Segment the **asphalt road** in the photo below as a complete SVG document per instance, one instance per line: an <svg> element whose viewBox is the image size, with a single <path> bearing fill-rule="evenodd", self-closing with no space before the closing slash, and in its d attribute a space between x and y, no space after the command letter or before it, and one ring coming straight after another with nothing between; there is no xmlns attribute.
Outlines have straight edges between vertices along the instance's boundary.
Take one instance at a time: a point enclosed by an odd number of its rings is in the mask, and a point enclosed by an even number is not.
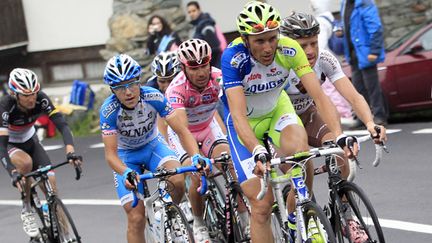
<svg viewBox="0 0 432 243"><path fill-rule="evenodd" d="M376 210L383 226L387 242L395 243L418 242L432 242L432 209L431 205L432 195L431 165L432 122L421 123L393 124L388 127L397 131L389 135L389 144L390 154L386 154L382 163L377 169L370 165L374 155L373 145L369 144L361 147L360 158L363 168L356 177L356 182L366 191ZM104 160L103 148L97 146L101 141L99 135L85 138L76 138L77 150L85 157L84 175L80 181L74 181L74 170L70 167L59 168L56 172L60 196L64 201L73 217L84 242L94 243L98 242L111 243L126 242L126 216L118 203L112 180L112 173ZM27 238L22 228L20 219L19 193L10 186L10 179L4 170L0 168L0 242L9 243L27 242ZM315 191L319 201L326 202L326 179L324 175L315 179ZM65 156L62 148L48 151L54 161L62 161ZM43 145L52 150L54 145L61 145L62 140L45 140Z"/></svg>

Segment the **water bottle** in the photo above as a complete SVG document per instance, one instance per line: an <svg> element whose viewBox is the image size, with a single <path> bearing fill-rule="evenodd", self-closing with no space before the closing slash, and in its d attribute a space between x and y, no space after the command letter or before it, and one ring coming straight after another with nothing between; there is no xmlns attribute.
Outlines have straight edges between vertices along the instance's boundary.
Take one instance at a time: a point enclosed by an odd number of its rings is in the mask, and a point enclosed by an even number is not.
<svg viewBox="0 0 432 243"><path fill-rule="evenodd" d="M47 203L44 203L42 206L42 210L44 218L44 219L46 226L50 226L50 221L49 208Z"/></svg>

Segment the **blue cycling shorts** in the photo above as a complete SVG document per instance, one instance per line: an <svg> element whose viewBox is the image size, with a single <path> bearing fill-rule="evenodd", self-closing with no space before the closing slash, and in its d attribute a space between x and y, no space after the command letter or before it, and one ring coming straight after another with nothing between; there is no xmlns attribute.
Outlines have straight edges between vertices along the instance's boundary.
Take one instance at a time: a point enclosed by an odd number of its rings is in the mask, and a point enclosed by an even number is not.
<svg viewBox="0 0 432 243"><path fill-rule="evenodd" d="M144 146L140 148L131 150L121 149L118 150L118 155L121 160L126 164L126 166L137 172L141 174L144 170L148 170L152 172L155 172L157 168L161 166L168 161L178 161L177 157L175 152L170 149L168 144L165 141L163 137L159 134L158 136ZM133 201L133 194L131 191L127 190L123 182L123 177L115 172L114 172L114 184L116 188L118 196L121 202L122 206L129 202ZM139 191L142 195L144 192L143 184L141 183L138 188Z"/></svg>

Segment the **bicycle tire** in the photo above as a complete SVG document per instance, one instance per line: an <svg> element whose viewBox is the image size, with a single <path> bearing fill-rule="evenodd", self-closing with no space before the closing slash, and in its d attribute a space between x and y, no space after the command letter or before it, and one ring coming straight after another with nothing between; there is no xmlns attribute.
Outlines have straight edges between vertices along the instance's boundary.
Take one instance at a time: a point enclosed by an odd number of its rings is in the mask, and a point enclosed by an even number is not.
<svg viewBox="0 0 432 243"><path fill-rule="evenodd" d="M231 193L229 203L230 204L231 218L232 221L230 225L234 238L234 242L249 242L250 240L250 236L248 236L244 230L246 226L241 224L245 223L244 222L240 222L240 219L238 209L238 203L237 198L241 198L239 199L242 200L245 205L249 205L245 199L240 186L237 182L233 182L230 186L232 190ZM249 213L249 219L250 217L250 211Z"/></svg>
<svg viewBox="0 0 432 243"><path fill-rule="evenodd" d="M271 220L271 224L274 240L275 243L288 243L290 242L290 238L287 227L285 227L281 217L279 208L277 204L278 203L274 203L272 210Z"/></svg>
<svg viewBox="0 0 432 243"><path fill-rule="evenodd" d="M171 204L166 204L165 208L166 216L164 228L165 236L165 242L187 242L194 243L193 232L188 222L186 217L182 211L179 206L173 203L169 203Z"/></svg>
<svg viewBox="0 0 432 243"><path fill-rule="evenodd" d="M321 241L323 237L325 242L336 243L336 241L334 233L330 223L327 217L321 208L320 208L315 202L311 201L306 203L302 207L305 229L308 230L310 226L309 223L312 218L318 229L319 234L321 237ZM304 239L305 242L315 242L315 240L311 238L307 238L309 239ZM298 231L296 235L301 237L301 235ZM313 234L312 237L316 237Z"/></svg>
<svg viewBox="0 0 432 243"><path fill-rule="evenodd" d="M359 224L359 231L363 230L366 234L368 238L367 242L385 243L384 235L377 216L375 211L370 201L362 189L357 185L347 181L343 181L345 182L341 183L338 191L338 196L341 198L347 198L348 204L345 203L344 206L350 206L353 215L346 215L346 209L339 210L335 209L336 214L342 213L338 215L336 223L340 224L337 228L342 229L350 233L344 235L340 230L335 233L338 235L338 242L341 243L348 242L352 242L351 238L350 229L347 225L342 225L342 222L347 222L347 220L355 220L352 222ZM342 221L341 219L345 219Z"/></svg>
<svg viewBox="0 0 432 243"><path fill-rule="evenodd" d="M54 232L53 231L54 238L54 242L65 243L63 242L74 243L81 243L81 238L79 235L71 216L66 207L63 203L59 198L55 197L53 203L49 205L50 210L51 214L51 226Z"/></svg>
<svg viewBox="0 0 432 243"><path fill-rule="evenodd" d="M223 242L227 242L227 237L228 233L225 224L225 195L220 184L215 179L211 178L207 180L209 180L209 191L206 196L204 215L204 221L209 231L210 237L215 241Z"/></svg>

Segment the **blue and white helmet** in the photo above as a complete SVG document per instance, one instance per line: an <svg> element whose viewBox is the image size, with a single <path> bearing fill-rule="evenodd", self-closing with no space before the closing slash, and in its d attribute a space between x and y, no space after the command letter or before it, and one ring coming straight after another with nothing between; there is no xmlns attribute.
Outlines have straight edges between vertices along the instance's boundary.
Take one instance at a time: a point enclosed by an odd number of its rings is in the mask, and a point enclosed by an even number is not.
<svg viewBox="0 0 432 243"><path fill-rule="evenodd" d="M129 80L135 78L139 78L141 74L141 66L132 58L128 55L124 54L120 54L112 57L107 63L104 73L104 82L109 85L112 86L123 81Z"/></svg>
<svg viewBox="0 0 432 243"><path fill-rule="evenodd" d="M152 73L158 77L163 78L168 78L173 76L179 72L180 70L180 63L177 56L176 52L162 52L154 58L151 67Z"/></svg>

